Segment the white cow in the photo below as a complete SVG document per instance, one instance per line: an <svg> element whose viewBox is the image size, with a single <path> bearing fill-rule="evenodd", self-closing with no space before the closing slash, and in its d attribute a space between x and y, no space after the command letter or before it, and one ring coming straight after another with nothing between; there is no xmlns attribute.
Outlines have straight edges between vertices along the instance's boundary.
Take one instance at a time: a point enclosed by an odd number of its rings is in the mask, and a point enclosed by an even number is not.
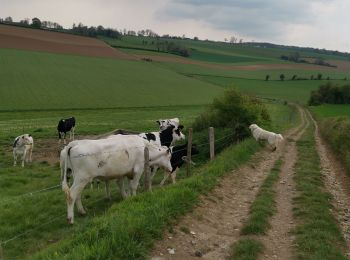
<svg viewBox="0 0 350 260"><path fill-rule="evenodd" d="M66 194L67 208L67 218L69 223L73 225L74 219L74 205L76 201L79 213L86 214L81 201L81 193L85 186L95 178L98 178L103 180L120 179L126 176L133 179L129 182L132 195L136 195L136 191L139 183L140 178L144 170L144 148L148 147L150 156L150 165L156 165L171 171L172 169L170 161L171 156L168 148L164 147L158 147L151 144L146 140L137 136L131 135L129 136L119 135L107 139L93 140L86 140L80 143L79 141L73 146L68 145L66 149L66 155L62 158L65 162L62 184L62 188ZM67 182L67 169L69 165L71 169L74 181L69 189Z"/></svg>
<svg viewBox="0 0 350 260"><path fill-rule="evenodd" d="M274 152L276 150L279 143L284 140L282 135L267 131L261 128L257 125L255 124L253 124L249 126L250 131L251 129L252 134L256 141L263 140L267 140L270 145L272 146Z"/></svg>
<svg viewBox="0 0 350 260"><path fill-rule="evenodd" d="M32 152L34 147L34 143L33 138L30 134L23 134L23 135L16 137L13 146L14 165L15 167L17 163L17 157L18 155L22 155L22 167L24 167L24 162L32 162Z"/></svg>

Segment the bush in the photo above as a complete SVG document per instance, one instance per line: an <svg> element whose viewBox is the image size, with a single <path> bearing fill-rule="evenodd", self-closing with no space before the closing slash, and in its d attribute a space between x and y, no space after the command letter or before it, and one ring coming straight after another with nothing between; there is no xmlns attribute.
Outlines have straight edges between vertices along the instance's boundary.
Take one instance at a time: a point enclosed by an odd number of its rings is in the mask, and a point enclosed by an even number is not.
<svg viewBox="0 0 350 260"><path fill-rule="evenodd" d="M202 130L211 126L221 128L230 128L234 130L236 140L240 140L249 135L249 125L254 123L259 124L265 124L270 121L270 117L263 103L257 99L240 93L233 89L225 91L224 95L215 99L208 109L198 117L195 120L192 127L196 130Z"/></svg>
<svg viewBox="0 0 350 260"><path fill-rule="evenodd" d="M319 105L323 103L334 104L349 104L350 102L350 85L346 85L342 86L332 84L332 83L329 82L325 84L320 86L318 90L314 91L312 91L310 97L309 102L308 100L309 105Z"/></svg>
<svg viewBox="0 0 350 260"><path fill-rule="evenodd" d="M348 136L350 131L350 118L343 116L345 117L334 117L325 119L321 121L320 128L322 136L326 139L335 153L341 161L345 164L347 172L350 173L350 140Z"/></svg>

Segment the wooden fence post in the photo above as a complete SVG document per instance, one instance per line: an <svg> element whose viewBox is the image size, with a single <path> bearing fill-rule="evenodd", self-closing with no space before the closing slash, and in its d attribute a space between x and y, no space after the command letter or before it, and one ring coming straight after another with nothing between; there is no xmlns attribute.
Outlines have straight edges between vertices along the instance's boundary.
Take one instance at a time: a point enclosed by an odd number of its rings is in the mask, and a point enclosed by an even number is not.
<svg viewBox="0 0 350 260"><path fill-rule="evenodd" d="M151 187L150 173L149 158L149 151L147 147L145 147L144 150L144 190L146 191L150 191Z"/></svg>
<svg viewBox="0 0 350 260"><path fill-rule="evenodd" d="M191 159L191 155L192 141L192 137L193 129L191 128L189 128L188 138L187 153L187 157L186 155L187 161L187 177L190 176Z"/></svg>
<svg viewBox="0 0 350 260"><path fill-rule="evenodd" d="M214 129L213 127L209 127L209 136L210 152L210 160L213 160L215 156L215 146L214 146L215 144Z"/></svg>

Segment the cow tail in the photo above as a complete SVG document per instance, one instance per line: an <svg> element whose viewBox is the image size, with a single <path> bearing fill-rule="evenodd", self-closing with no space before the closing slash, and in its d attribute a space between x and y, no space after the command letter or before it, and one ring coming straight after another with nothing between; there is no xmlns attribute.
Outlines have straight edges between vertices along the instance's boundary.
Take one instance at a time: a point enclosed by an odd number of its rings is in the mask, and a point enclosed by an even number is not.
<svg viewBox="0 0 350 260"><path fill-rule="evenodd" d="M66 196L66 199L68 203L71 203L72 199L70 195L70 189L68 185L67 178L68 160L69 158L70 160L70 151L72 147L68 147L70 148L66 149L66 153L64 157L64 173L62 183L62 189L64 192Z"/></svg>

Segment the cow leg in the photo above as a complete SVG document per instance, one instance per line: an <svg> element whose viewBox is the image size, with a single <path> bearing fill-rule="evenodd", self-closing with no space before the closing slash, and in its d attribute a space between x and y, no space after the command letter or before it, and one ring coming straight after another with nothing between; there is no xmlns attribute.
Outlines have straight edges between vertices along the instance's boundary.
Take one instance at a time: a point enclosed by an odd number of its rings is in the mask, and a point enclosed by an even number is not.
<svg viewBox="0 0 350 260"><path fill-rule="evenodd" d="M16 166L17 162L17 154L14 150L13 154L14 160L14 166Z"/></svg>
<svg viewBox="0 0 350 260"><path fill-rule="evenodd" d="M176 177L178 169L177 167L175 171L171 173L172 183L175 184L176 182Z"/></svg>
<svg viewBox="0 0 350 260"><path fill-rule="evenodd" d="M80 195L82 191L86 185L91 180L85 179L74 179L73 185L71 186L69 194L69 198L67 198L67 219L69 224L73 224L74 222L74 205L77 199ZM79 206L77 205L79 213L81 210L85 210L82 208L81 199L80 202L77 203L81 204ZM77 173L77 176L79 176L79 173ZM81 205L81 209L80 207Z"/></svg>
<svg viewBox="0 0 350 260"><path fill-rule="evenodd" d="M158 169L158 166L153 166L151 167L150 178L150 190L151 192L152 188L153 179Z"/></svg>
<svg viewBox="0 0 350 260"><path fill-rule="evenodd" d="M134 169L134 175L132 180L130 180L129 185L133 196L137 195L136 194L139 183L139 181L143 172L143 168L138 168L140 169Z"/></svg>
<svg viewBox="0 0 350 260"><path fill-rule="evenodd" d="M79 193L76 199L76 203L78 212L82 215L86 215L86 212L82 204L81 197L81 193Z"/></svg>
<svg viewBox="0 0 350 260"><path fill-rule="evenodd" d="M63 141L64 139L64 144L66 144L66 132L64 132Z"/></svg>
<svg viewBox="0 0 350 260"><path fill-rule="evenodd" d="M24 167L24 162L26 158L27 153L26 148L23 153L22 160L22 167Z"/></svg>
<svg viewBox="0 0 350 260"><path fill-rule="evenodd" d="M163 186L168 177L172 174L171 173L167 171L164 171L164 177L160 184L160 186Z"/></svg>
<svg viewBox="0 0 350 260"><path fill-rule="evenodd" d="M124 177L121 178L117 180L117 181L121 194L123 198L124 199L130 196L130 195L126 190L124 182Z"/></svg>

